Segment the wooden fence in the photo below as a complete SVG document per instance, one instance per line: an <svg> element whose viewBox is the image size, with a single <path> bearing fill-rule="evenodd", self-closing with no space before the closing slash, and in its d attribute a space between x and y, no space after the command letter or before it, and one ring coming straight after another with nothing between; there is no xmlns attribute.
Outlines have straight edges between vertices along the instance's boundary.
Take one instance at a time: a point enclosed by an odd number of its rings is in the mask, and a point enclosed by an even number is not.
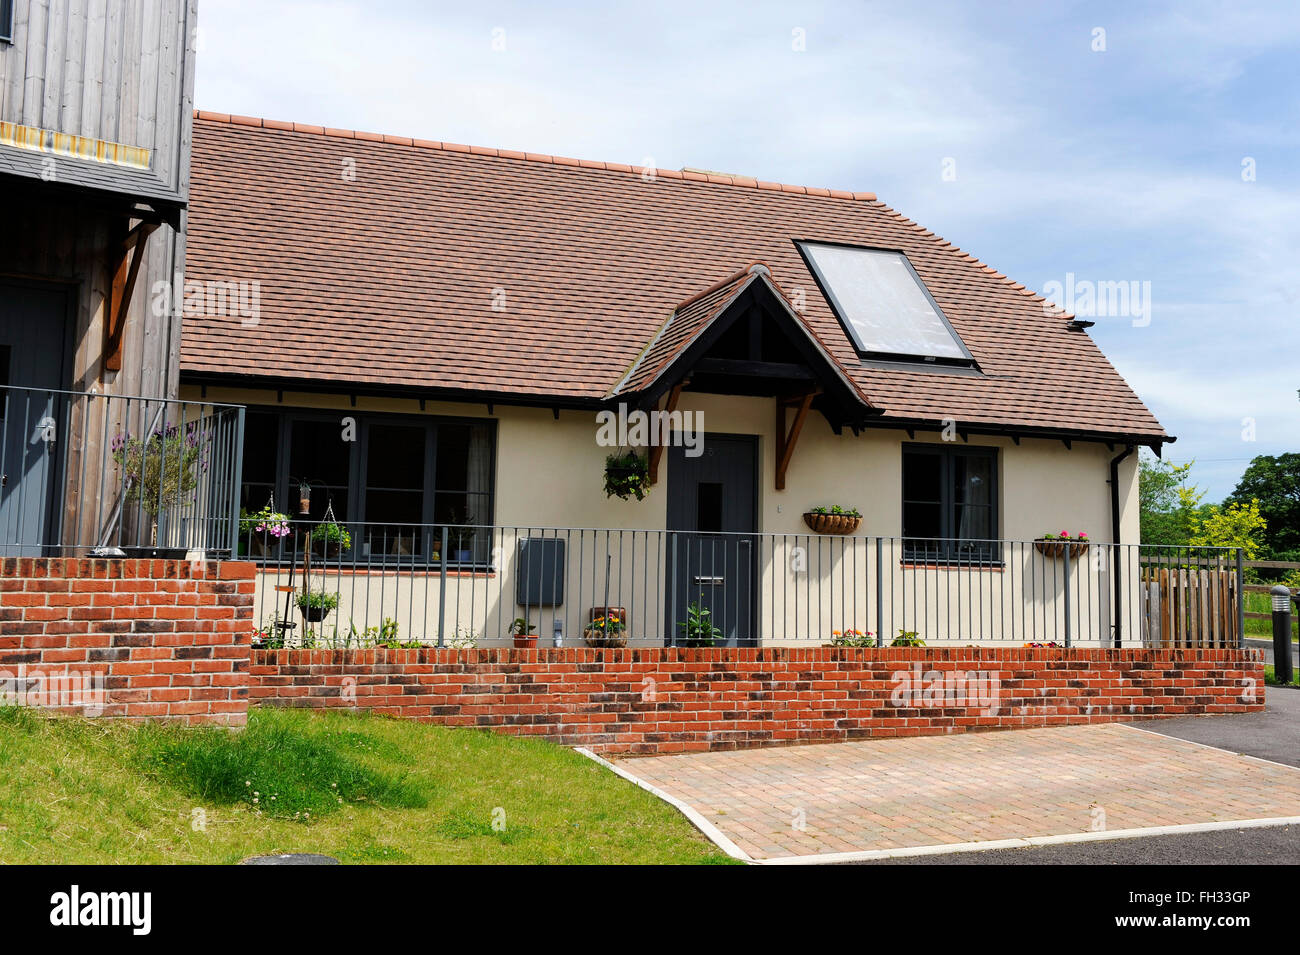
<svg viewBox="0 0 1300 955"><path fill-rule="evenodd" d="M1165 648L1221 648L1238 646L1240 638L1240 592L1235 569L1148 565L1141 568L1141 598L1144 645Z"/></svg>

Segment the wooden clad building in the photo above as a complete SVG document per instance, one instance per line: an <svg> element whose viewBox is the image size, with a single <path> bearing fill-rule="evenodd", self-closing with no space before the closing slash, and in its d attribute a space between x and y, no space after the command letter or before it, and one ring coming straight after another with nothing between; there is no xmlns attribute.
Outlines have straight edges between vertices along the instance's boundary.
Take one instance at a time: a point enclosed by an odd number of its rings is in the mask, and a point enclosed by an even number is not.
<svg viewBox="0 0 1300 955"><path fill-rule="evenodd" d="M104 446L123 424L98 420L123 404L40 396L49 391L174 398L177 388L181 314L170 288L183 276L192 117L197 0L0 0L0 191L6 226L0 232L0 386L7 388L6 416L23 415L22 427L6 427L0 517L8 543L49 543L51 528L59 525L58 497L97 493L106 480L77 465L83 455L102 463ZM21 446L43 414L63 425L58 455L44 465ZM63 537L97 535L97 528L67 528L65 515Z"/></svg>

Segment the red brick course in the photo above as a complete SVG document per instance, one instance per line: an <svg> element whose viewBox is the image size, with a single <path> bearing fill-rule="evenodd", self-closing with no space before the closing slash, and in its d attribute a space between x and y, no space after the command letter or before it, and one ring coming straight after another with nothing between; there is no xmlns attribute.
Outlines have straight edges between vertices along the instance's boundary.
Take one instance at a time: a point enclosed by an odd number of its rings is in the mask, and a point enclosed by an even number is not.
<svg viewBox="0 0 1300 955"><path fill-rule="evenodd" d="M1118 650L985 647L952 649L663 649L256 651L252 655L250 699L254 704L327 708L355 708L453 726L482 727L610 752L657 753L1033 727L1262 710L1264 699L1263 662L1256 650ZM974 672L996 673L997 694L955 692L947 701L924 696L937 675L948 680ZM902 698L900 672L920 676L920 699Z"/></svg>
<svg viewBox="0 0 1300 955"><path fill-rule="evenodd" d="M11 558L0 560L0 692L21 692L28 701L41 698L35 690L68 684L72 676L101 680L106 695L90 704L50 707L69 712L135 719L159 718L197 724L243 725L247 718L251 624L255 586L253 565L245 562L205 562L52 558Z"/></svg>

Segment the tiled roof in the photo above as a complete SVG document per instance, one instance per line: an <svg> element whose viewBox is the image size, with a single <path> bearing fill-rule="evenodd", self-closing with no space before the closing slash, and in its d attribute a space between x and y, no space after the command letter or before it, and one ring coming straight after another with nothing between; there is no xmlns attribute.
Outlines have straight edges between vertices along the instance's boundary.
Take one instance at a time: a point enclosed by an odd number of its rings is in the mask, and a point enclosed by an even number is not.
<svg viewBox="0 0 1300 955"><path fill-rule="evenodd" d="M955 419L959 425L1160 439L1164 430L1084 332L1070 329L1067 316L1046 314L1042 298L864 193L786 186L749 179L593 162L199 112L195 124L186 280L260 282L260 314L256 325L238 316L186 316L181 369L188 376L235 376L308 381L321 386L480 393L596 402L610 394L638 359L643 367L677 305L745 262L763 261L786 296L801 299L803 322L886 418L906 423ZM794 244L798 238L903 250L979 364L982 375L862 364Z"/></svg>
<svg viewBox="0 0 1300 955"><path fill-rule="evenodd" d="M619 382L613 390L613 394L624 394L642 389L656 379L699 333L708 326L741 291L757 278L750 271L742 271L726 278L681 302L655 336L642 356L638 358L625 380Z"/></svg>

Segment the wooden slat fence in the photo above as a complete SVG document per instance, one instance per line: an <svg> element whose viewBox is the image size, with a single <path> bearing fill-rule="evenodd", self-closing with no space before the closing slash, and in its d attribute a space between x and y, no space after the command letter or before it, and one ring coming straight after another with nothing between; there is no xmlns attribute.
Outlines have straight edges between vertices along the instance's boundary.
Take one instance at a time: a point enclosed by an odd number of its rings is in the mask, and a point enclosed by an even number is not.
<svg viewBox="0 0 1300 955"><path fill-rule="evenodd" d="M1239 592L1235 569L1158 565L1142 566L1142 609L1144 645L1167 648L1214 648L1237 647L1239 639Z"/></svg>

